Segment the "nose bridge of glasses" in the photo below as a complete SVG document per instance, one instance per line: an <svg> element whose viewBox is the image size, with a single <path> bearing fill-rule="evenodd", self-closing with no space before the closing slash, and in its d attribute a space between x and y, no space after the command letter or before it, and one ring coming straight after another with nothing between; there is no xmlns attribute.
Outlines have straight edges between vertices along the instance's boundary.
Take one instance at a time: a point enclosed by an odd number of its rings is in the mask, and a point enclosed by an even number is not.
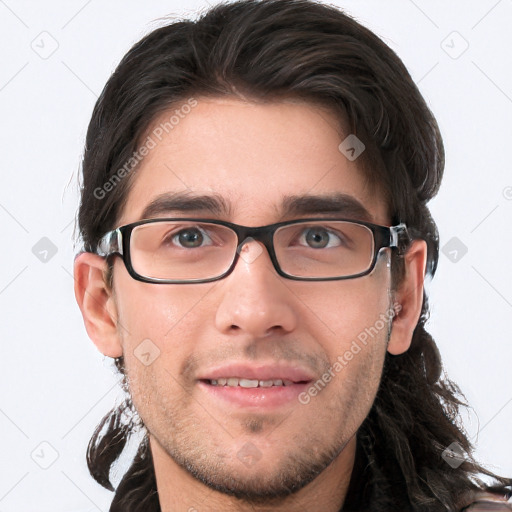
<svg viewBox="0 0 512 512"><path fill-rule="evenodd" d="M238 230L238 239L237 252L242 259L251 264L256 258L262 254L263 250L262 244L266 249L272 259L272 238L273 232L266 226L261 227L248 227ZM249 245L252 242L261 242L255 244L255 246L251 249Z"/></svg>

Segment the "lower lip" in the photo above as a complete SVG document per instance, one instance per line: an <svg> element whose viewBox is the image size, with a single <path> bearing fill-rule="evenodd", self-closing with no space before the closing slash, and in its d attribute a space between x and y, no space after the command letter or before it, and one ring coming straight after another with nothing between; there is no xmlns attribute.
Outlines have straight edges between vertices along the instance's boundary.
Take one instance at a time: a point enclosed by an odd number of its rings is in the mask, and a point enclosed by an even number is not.
<svg viewBox="0 0 512 512"><path fill-rule="evenodd" d="M287 386L258 387L254 388L245 388L238 386L215 386L210 384L205 381L199 381L200 387L215 398L219 398L237 406L257 408L271 408L280 406L299 401L298 397L300 393L307 389L310 383L297 383Z"/></svg>

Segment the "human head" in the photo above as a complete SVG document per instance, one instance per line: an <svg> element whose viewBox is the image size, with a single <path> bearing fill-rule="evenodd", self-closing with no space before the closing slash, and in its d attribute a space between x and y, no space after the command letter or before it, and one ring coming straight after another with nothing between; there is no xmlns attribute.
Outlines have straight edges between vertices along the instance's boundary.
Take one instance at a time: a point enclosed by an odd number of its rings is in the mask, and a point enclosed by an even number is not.
<svg viewBox="0 0 512 512"><path fill-rule="evenodd" d="M385 204L389 225L405 222L412 236L426 241L428 260L426 266L428 273L434 275L438 256L437 230L426 204L438 191L444 166L443 148L437 124L404 66L395 54L373 34L337 9L307 1L281 1L239 2L214 8L197 22L178 22L154 31L131 49L110 79L97 104L88 131L83 164L83 185L79 219L80 231L86 251L94 251L100 236L119 225L130 198L144 172L144 162L130 161L164 117L186 115L182 106L189 105L192 114L168 133L176 136L194 115L191 99L201 106L212 100L243 101L262 106L292 104L313 107L339 123L340 133L356 135L366 147L355 163L366 190ZM392 388L393 378L400 375L404 389L411 383L418 384L418 397L428 397L433 409L442 417L434 386L440 377L440 361L433 342L424 329L427 312L426 296L422 294L417 321L404 348L387 355L381 390L369 419L381 414L389 419L389 433L401 433L395 448L420 444L421 436L412 426L400 430L386 411L386 392ZM439 450L457 438L466 450L470 446L457 430L439 423L424 437L420 452L431 464L437 451L437 465L442 466ZM392 272L390 291L396 292L405 278L404 258L393 253L391 258ZM425 474L420 471L409 493L419 495L428 491L419 483ZM107 291L116 287L112 267L107 274ZM94 469L96 477L106 483L109 475ZM117 367L124 371L124 358L117 354ZM381 460L386 459L381 445L374 451ZM405 411L409 405L405 399L397 405ZM429 450L425 447L434 440L440 445ZM105 452L113 461L116 451Z"/></svg>

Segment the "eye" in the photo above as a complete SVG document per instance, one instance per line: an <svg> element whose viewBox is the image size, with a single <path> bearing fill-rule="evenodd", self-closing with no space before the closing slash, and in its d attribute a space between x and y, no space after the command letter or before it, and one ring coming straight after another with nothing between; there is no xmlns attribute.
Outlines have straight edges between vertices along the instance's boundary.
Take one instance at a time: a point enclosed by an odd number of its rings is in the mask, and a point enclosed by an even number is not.
<svg viewBox="0 0 512 512"><path fill-rule="evenodd" d="M181 230L177 233L169 234L164 241L165 243L170 239L170 243L186 248L195 248L203 246L203 241L210 242L206 245L211 245L212 240L206 232L205 230L198 227L190 227Z"/></svg>
<svg viewBox="0 0 512 512"><path fill-rule="evenodd" d="M316 226L305 229L299 240L299 242L305 241L308 246L315 249L319 249L339 246L344 244L344 240L334 232L322 226Z"/></svg>

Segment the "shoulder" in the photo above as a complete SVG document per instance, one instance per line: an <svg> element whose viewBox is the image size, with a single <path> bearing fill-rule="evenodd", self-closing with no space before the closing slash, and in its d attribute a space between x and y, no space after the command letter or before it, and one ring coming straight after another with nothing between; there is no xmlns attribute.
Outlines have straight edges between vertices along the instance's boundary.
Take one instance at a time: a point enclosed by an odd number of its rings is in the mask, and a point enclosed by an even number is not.
<svg viewBox="0 0 512 512"><path fill-rule="evenodd" d="M503 512L512 511L512 501L507 501L507 497L497 494L482 493L474 497L472 502L462 508L460 512Z"/></svg>

